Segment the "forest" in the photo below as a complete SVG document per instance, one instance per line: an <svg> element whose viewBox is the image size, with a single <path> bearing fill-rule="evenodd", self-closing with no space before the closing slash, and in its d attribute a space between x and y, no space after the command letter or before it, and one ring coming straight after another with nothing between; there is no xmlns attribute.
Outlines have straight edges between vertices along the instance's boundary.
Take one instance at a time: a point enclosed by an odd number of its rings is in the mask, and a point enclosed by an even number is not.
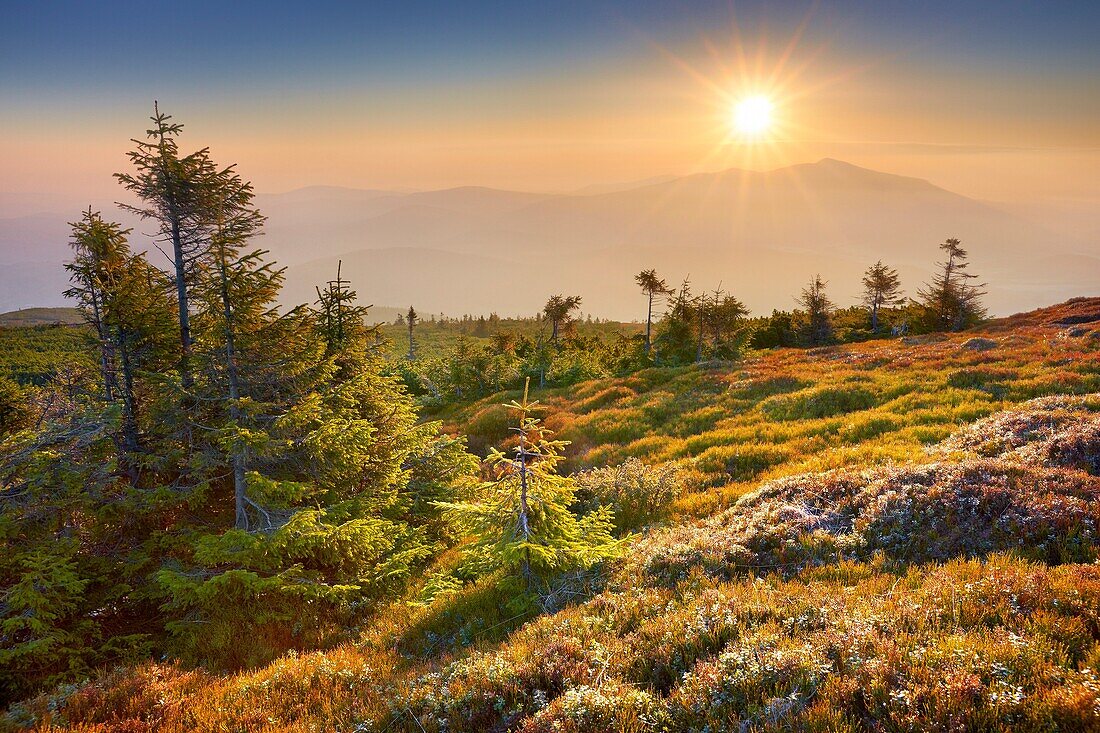
<svg viewBox="0 0 1100 733"><path fill-rule="evenodd" d="M157 109L115 179L135 203L124 205L156 231L152 244L90 207L73 219L67 268L80 325L0 326L0 628L0 729L73 730L639 731L644 730L1096 730L1100 723L1100 574L1096 566L1100 489L1100 300L1084 299L1007 319L990 319L982 303L986 290L959 238L929 244L935 277L906 287L887 262L868 263L859 304L834 304L824 274L790 287L792 310L752 315L734 293L645 270L637 274L638 322L611 322L583 313L584 294L549 294L541 312L528 316L418 314L414 307L381 324L339 270L304 305L281 302L284 272L259 245L265 219L243 174L186 143L182 125Z"/></svg>

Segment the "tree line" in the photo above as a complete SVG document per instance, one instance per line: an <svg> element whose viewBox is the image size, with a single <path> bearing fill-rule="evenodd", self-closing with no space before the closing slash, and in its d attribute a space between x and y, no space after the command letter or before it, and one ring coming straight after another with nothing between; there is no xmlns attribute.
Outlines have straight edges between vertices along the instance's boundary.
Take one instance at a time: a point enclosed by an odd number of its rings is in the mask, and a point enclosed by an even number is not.
<svg viewBox="0 0 1100 733"><path fill-rule="evenodd" d="M487 319L468 316L451 324L477 339L460 338L448 354L417 357L414 309L401 322L407 328L409 348L404 362L393 367L414 394L435 404L475 398L519 387L530 377L539 387L562 386L590 379L626 374L652 366L679 366L711 360L737 359L747 348L808 347L910 334L962 330L980 323L987 314L982 304L985 288L969 270L969 256L959 240L951 238L938 246L945 258L936 264L935 275L919 289L916 299L905 297L897 271L880 261L866 268L859 305L840 309L829 296L828 283L816 274L795 298L797 310L775 311L769 316L752 317L743 302L720 285L712 291L697 292L688 278L674 288L653 269L643 270L634 279L646 301L644 334L604 337L578 334L581 295L552 294L534 320L540 327L532 333L521 333L493 314Z"/></svg>

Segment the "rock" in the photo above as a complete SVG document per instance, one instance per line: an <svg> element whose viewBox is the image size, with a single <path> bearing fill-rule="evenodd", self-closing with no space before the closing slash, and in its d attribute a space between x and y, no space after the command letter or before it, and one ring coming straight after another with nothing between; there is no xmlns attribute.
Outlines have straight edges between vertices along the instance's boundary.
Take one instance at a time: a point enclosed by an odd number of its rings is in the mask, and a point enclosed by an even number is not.
<svg viewBox="0 0 1100 733"><path fill-rule="evenodd" d="M981 352L987 351L997 347L998 343L994 340L980 337L974 337L969 339L960 345L960 349Z"/></svg>
<svg viewBox="0 0 1100 733"><path fill-rule="evenodd" d="M1089 334L1091 329L1079 326L1077 327L1068 328L1058 333L1060 338L1079 338Z"/></svg>

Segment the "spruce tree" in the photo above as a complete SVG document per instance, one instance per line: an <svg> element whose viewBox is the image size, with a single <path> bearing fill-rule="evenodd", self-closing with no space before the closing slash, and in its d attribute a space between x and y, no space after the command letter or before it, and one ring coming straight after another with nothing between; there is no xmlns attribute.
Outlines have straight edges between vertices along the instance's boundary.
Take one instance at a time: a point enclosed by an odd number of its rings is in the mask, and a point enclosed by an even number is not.
<svg viewBox="0 0 1100 733"><path fill-rule="evenodd" d="M664 279L658 277L654 269L640 271L635 277L635 281L647 297L647 313L645 343L645 355L649 356L652 349L652 329L653 307L655 298L672 294L674 291L669 287Z"/></svg>
<svg viewBox="0 0 1100 733"><path fill-rule="evenodd" d="M862 297L862 301L870 313L872 332L878 332L880 311L882 308L901 305L906 300L902 296L899 277L897 271L888 267L880 260L866 270L862 279L864 290Z"/></svg>
<svg viewBox="0 0 1100 733"><path fill-rule="evenodd" d="M214 219L212 188L218 172L206 148L187 154L181 153L177 139L184 125L172 122L172 116L161 113L155 102L151 128L147 130L145 140L133 139L134 149L127 153L135 172L115 174L116 179L141 202L137 205L119 204L122 208L157 224L160 241L168 245L176 294L179 334L179 372L183 388L189 389L193 381L190 361L193 342L190 321L190 289L195 281L208 246Z"/></svg>
<svg viewBox="0 0 1100 733"><path fill-rule="evenodd" d="M809 344L814 346L826 344L833 338L832 313L835 307L825 292L827 283L817 275L810 282L808 286L803 289L801 294L797 300L804 310L806 320L804 324L804 332L806 340Z"/></svg>
<svg viewBox="0 0 1100 733"><path fill-rule="evenodd" d="M142 254L132 254L128 241L129 230L103 219L100 213L88 209L80 222L72 223L73 260L66 265L73 285L65 293L76 305L95 332L99 343L100 378L106 403L121 402L123 421L120 444L127 455L122 460L129 462L139 447L139 401L137 378L138 372L152 372L165 368L171 358L168 343L171 325L169 284L160 271L150 265Z"/></svg>
<svg viewBox="0 0 1100 733"><path fill-rule="evenodd" d="M950 238L938 246L948 257L937 264L939 271L920 293L922 303L925 309L929 327L938 331L959 331L975 324L985 317L986 311L980 299L985 295L984 284L973 284L978 276L967 271L969 265L968 254L958 239Z"/></svg>
<svg viewBox="0 0 1100 733"><path fill-rule="evenodd" d="M416 344L414 332L415 327L418 322L418 315L414 308L410 305L409 309L405 317L405 321L407 325L408 333L408 348L407 359L412 362L416 357Z"/></svg>
<svg viewBox="0 0 1100 733"><path fill-rule="evenodd" d="M551 324L551 342L556 344L562 327L571 322L572 312L579 308L582 298L576 295L570 296L554 295L549 298L543 309L542 313Z"/></svg>
<svg viewBox="0 0 1100 733"><path fill-rule="evenodd" d="M476 540L466 550L466 568L483 574L501 570L509 577L521 579L526 591L539 591L554 574L586 568L618 556L624 542L613 538L613 517L610 508L602 507L580 517L572 512L577 488L573 479L559 474L557 469L566 442L552 439L550 432L531 414L538 404L528 400L529 377L521 401L513 401L505 405L516 413L518 444L511 457L499 449L493 449L486 460L492 479L483 483L470 501L439 503L447 517Z"/></svg>

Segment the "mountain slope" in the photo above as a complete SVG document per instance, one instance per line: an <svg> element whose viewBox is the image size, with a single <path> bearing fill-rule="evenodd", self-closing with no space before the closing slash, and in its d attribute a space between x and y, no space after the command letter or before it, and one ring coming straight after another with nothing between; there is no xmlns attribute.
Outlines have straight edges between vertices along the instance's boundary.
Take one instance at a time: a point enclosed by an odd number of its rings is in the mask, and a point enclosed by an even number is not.
<svg viewBox="0 0 1100 733"><path fill-rule="evenodd" d="M1094 297L1006 319L980 332L996 345L982 353L964 347L973 332L924 341L879 341L821 350L775 350L733 365L650 370L537 394L548 426L572 441L572 467L613 465L630 457L678 464L685 480L679 499L605 572L603 589L534 617L512 611L490 578L418 603L415 591L370 615L351 641L328 651L291 654L260 668L226 674L153 661L103 673L87 684L64 687L9 710L7 726L50 732L270 730L601 732L679 730L1096 730L1100 725L1098 528L1100 512L1100 300ZM458 432L490 431L494 444L509 432L493 412L511 395L498 395L444 416ZM450 552L428 574L435 582L455 568Z"/></svg>
<svg viewBox="0 0 1100 733"><path fill-rule="evenodd" d="M911 295L929 275L939 253L935 245L954 235L972 252L973 269L989 282L989 302L994 312L1009 313L1089 291L1100 278L1100 243L1057 234L1000 209L945 191L926 181L868 170L829 159L765 172L733 170L593 189L572 195L536 194L472 187L410 193L317 187L257 198L268 219L261 245L287 267L290 294L311 293L323 261L343 255L353 282L387 284L381 293L359 288L368 300L413 303L425 311L531 313L553 292L575 292L584 296L584 310L615 318L637 318L640 300L631 278L642 269L655 267L673 283L690 274L699 287L710 289L721 283L759 313L793 307L793 295L817 272L830 282L830 294L841 305L855 301L864 267L880 258L899 269ZM71 215L0 220L0 263L19 263L19 271L0 270L0 308L59 304L64 275L57 270L67 253L65 222ZM408 260L367 255L371 250L405 250L442 252L438 263L411 253ZM462 267L465 288L454 286L452 272L461 258L489 265ZM135 226L137 246L148 241L149 224L123 221ZM489 304L482 294L496 291L501 296Z"/></svg>

